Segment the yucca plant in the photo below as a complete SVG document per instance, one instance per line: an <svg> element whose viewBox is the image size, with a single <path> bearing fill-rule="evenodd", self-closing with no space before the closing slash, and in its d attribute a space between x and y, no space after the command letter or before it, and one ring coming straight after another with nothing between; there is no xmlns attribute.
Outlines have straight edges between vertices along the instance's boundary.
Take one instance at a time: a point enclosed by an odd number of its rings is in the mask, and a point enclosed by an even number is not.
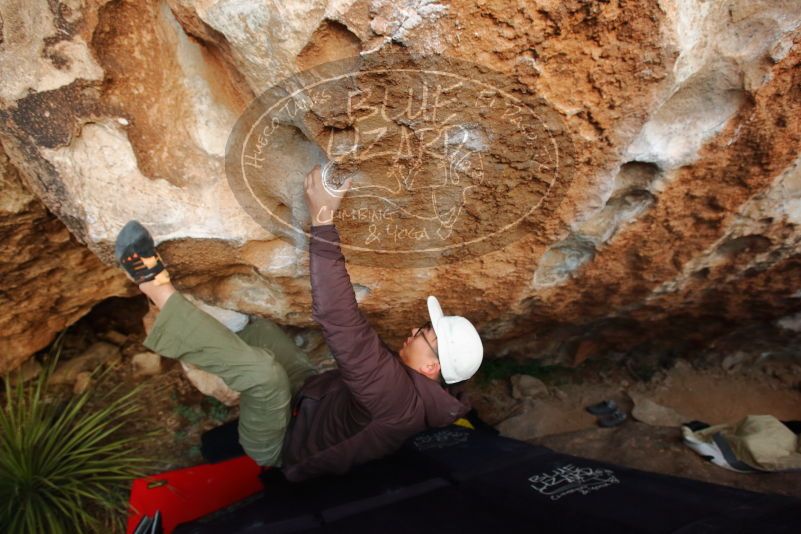
<svg viewBox="0 0 801 534"><path fill-rule="evenodd" d="M5 401L0 412L0 522L4 533L53 533L96 532L120 527L126 510L126 495L131 479L140 476L145 460L136 456L132 446L135 438L119 436L119 430L140 410L134 403L135 389L119 396L119 385L99 398L92 398L92 387L79 395L54 396L48 392L47 382L61 351L62 334L55 342L52 362L32 384L23 385L21 380L12 386L8 376L4 377Z"/></svg>

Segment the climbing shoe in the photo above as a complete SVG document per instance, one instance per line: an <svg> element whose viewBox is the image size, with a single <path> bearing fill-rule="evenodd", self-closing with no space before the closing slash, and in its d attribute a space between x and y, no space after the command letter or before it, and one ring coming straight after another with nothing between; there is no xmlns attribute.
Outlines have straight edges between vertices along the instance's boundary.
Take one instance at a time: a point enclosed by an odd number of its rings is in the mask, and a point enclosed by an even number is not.
<svg viewBox="0 0 801 534"><path fill-rule="evenodd" d="M590 414L598 416L610 414L611 413L618 409L618 407L614 400L605 400L598 403L584 407Z"/></svg>
<svg viewBox="0 0 801 534"><path fill-rule="evenodd" d="M624 422L628 416L626 414L618 409L616 409L610 413L602 415L598 417L598 425L605 428L609 428L617 426Z"/></svg>
<svg viewBox="0 0 801 534"><path fill-rule="evenodd" d="M160 256L156 251L154 241L150 233L137 220L130 220L122 229L117 236L115 246L115 257L132 282L138 285L147 282L155 280L156 285L166 284L170 281L169 274L164 265Z"/></svg>

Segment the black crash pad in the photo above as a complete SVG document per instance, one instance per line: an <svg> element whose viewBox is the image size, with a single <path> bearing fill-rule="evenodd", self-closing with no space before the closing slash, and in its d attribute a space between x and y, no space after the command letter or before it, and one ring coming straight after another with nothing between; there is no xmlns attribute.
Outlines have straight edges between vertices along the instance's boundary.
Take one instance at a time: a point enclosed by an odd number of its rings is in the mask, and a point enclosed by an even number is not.
<svg viewBox="0 0 801 534"><path fill-rule="evenodd" d="M682 478L651 473L567 455L489 433L453 426L425 432L414 437L395 455L357 467L347 475L325 477L296 484L288 483L276 469L268 472L263 493L197 521L177 527L176 534L230 534L298 532L323 533L492 532L583 533L587 532L640 533L801 533L801 499L763 494Z"/></svg>

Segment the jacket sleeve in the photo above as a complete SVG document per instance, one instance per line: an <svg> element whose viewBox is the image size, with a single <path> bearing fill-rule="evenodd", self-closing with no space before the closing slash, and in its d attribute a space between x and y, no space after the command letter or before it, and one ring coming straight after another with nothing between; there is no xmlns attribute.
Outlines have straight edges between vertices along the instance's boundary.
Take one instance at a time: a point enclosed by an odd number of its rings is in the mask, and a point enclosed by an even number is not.
<svg viewBox="0 0 801 534"><path fill-rule="evenodd" d="M406 409L413 399L413 384L396 356L389 351L358 307L355 295L340 247L338 230L332 225L312 226L310 248L310 272L312 296L312 317L321 326L323 335L338 365L342 378L358 402L376 418L389 417L396 411Z"/></svg>

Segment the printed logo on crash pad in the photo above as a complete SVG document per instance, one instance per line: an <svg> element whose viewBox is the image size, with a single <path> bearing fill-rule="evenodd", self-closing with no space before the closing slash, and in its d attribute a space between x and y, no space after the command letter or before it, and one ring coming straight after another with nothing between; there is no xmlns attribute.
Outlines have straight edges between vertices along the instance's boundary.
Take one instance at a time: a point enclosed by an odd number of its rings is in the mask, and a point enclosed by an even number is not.
<svg viewBox="0 0 801 534"><path fill-rule="evenodd" d="M570 494L579 493L584 496L589 493L620 482L611 470L586 467L577 467L570 464L555 469L551 471L531 476L528 480L534 490L543 495L548 496L552 500L557 500Z"/></svg>
<svg viewBox="0 0 801 534"><path fill-rule="evenodd" d="M413 446L419 451L434 449L438 449L450 447L466 442L468 439L469 433L465 431L450 429L446 429L435 432L418 435L413 440Z"/></svg>

